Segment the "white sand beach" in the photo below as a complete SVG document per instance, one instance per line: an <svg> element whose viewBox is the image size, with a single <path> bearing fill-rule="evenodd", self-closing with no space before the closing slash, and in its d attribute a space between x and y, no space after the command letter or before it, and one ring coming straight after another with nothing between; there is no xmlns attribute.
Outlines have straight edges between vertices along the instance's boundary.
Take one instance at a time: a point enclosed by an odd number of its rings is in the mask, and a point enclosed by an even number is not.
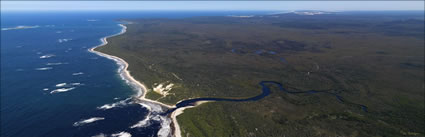
<svg viewBox="0 0 425 137"><path fill-rule="evenodd" d="M142 104L147 106L151 103L156 104L169 108L174 108L177 106L173 105L174 106L169 105L153 100L145 98L146 92L148 91L145 85L138 81L133 77L131 76L129 71L128 68L129 64L124 60L116 56L110 55L97 51L94 50L95 48L106 45L108 44L107 39L108 38L123 34L126 32L127 27L123 24L119 24L122 28L121 32L120 33L101 38L102 44L99 45L89 49L89 51L98 55L115 61L119 66L118 72L122 78L128 82L130 86L134 86L134 88L138 90L138 92L136 96L139 101L144 102L151 102L149 103ZM200 102L196 102L195 106L191 106L179 108L174 111L171 115L170 117L174 126L173 136L178 137L182 136L181 135L180 127L176 118L178 115L182 114L185 109L195 107L201 104L208 102L209 101L198 101ZM163 131L170 131L167 129L163 129ZM168 127L162 126L162 128L166 128ZM156 107L154 106L148 106L151 107ZM172 133L167 133L170 134Z"/></svg>

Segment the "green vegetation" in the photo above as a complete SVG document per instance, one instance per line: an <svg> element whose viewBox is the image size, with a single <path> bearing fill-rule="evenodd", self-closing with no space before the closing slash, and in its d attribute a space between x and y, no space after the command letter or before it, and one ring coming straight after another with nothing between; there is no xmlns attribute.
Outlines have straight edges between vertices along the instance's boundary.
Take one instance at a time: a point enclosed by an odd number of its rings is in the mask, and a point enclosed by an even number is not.
<svg viewBox="0 0 425 137"><path fill-rule="evenodd" d="M270 95L260 101L250 102L219 102L207 103L195 108L186 109L184 113L177 117L182 129L182 135L195 137L228 136L348 136L424 136L424 82L424 15L393 15L381 13L369 15L361 14L344 14L307 16L288 14L259 16L248 18L226 17L200 17L181 19L150 19L132 20L125 34L108 39L109 44L95 50L121 57L130 64L129 69L134 77L152 89L156 83L174 83L175 85L168 96L164 97L152 91L148 92L147 97L172 105L183 99L202 97L243 98L254 96L262 92L258 83L263 80L280 81L286 88L302 90L328 90L339 94L349 101L368 106L369 112L363 112L358 106L340 103L333 96L324 94L309 94L291 95L274 89Z"/></svg>

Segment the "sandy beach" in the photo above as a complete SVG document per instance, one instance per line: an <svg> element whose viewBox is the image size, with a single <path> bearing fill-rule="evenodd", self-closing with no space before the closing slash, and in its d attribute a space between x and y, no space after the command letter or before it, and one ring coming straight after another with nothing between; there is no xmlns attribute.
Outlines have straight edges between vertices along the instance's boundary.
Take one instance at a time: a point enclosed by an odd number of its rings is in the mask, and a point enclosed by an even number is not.
<svg viewBox="0 0 425 137"><path fill-rule="evenodd" d="M101 38L102 44L99 45L89 49L89 51L98 55L115 61L119 66L118 72L123 79L129 82L130 82L130 86L134 86L134 88L138 90L138 92L136 96L140 101L145 101L149 102L170 108L174 108L176 106L171 106L160 102L145 98L146 92L148 91L145 85L138 81L133 77L131 76L129 71L128 68L129 64L124 60L116 56L110 55L97 51L94 50L95 48L106 45L108 44L107 39L108 38L120 35L125 33L127 28L125 25L121 24L118 25L122 27L122 28L121 32L116 34ZM187 108L193 107L195 106L191 106L189 107L185 107L177 109L176 111L172 113L170 117L171 117L174 127L173 137L174 136L179 137L181 132L180 133L180 128L176 119L176 115L177 116L184 112L182 111ZM203 103L205 102L201 102L199 103Z"/></svg>
<svg viewBox="0 0 425 137"><path fill-rule="evenodd" d="M181 132L180 127L176 118L177 118L177 116L183 113L185 109L190 108L196 107L204 103L210 102L208 101L199 101L197 102L196 102L194 106L192 106L182 107L177 109L173 112L172 112L171 116L174 127L174 131L173 133L175 137L181 137Z"/></svg>
<svg viewBox="0 0 425 137"><path fill-rule="evenodd" d="M89 49L89 51L96 54L107 58L113 60L119 65L122 70L120 75L123 79L127 80L137 86L136 89L139 89L139 93L137 94L137 98L144 101L147 101L155 103L171 108L175 107L176 106L172 106L156 101L145 98L146 93L147 89L145 85L138 81L133 77L131 76L129 71L128 68L129 64L124 60L116 56L110 55L97 51L94 50L95 48L106 45L108 44L107 39L108 38L123 34L125 33L127 28L125 25L121 24L118 25L122 27L122 31L120 33L108 36L101 39L102 42L103 43L99 45Z"/></svg>

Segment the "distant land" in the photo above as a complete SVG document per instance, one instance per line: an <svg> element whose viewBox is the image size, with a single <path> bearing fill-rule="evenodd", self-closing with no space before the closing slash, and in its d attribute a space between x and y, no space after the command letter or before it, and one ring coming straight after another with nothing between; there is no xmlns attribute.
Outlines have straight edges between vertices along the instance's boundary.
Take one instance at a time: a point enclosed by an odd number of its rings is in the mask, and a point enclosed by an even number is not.
<svg viewBox="0 0 425 137"><path fill-rule="evenodd" d="M122 19L127 29L125 33L108 39L108 44L94 50L121 58L129 64L128 68L132 76L146 86L147 90L146 98L172 106L191 99L202 98L226 99L224 101L192 102L184 106L197 106L166 115L177 116L178 128L174 127L174 133L178 136L198 137L233 136L243 137L258 136L271 137L294 136L298 137L307 136L425 136L424 127L424 15L423 11L352 12L299 11L265 15L197 17L178 19L157 18L153 19ZM235 101L255 97L262 94L267 90L271 93L257 100ZM263 81L273 81L268 83L260 83Z"/></svg>

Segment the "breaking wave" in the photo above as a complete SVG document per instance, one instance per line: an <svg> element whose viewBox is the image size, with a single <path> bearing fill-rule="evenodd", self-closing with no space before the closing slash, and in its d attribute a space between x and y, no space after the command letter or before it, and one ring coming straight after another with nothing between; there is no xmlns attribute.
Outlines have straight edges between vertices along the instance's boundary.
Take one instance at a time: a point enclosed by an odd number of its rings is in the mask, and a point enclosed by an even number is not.
<svg viewBox="0 0 425 137"><path fill-rule="evenodd" d="M73 39L58 39L58 42L61 43L66 42L71 40Z"/></svg>
<svg viewBox="0 0 425 137"><path fill-rule="evenodd" d="M113 137L131 137L132 135L130 133L126 132L122 132L114 134L110 135Z"/></svg>
<svg viewBox="0 0 425 137"><path fill-rule="evenodd" d="M55 85L57 87L62 87L67 85L67 83L60 83Z"/></svg>
<svg viewBox="0 0 425 137"><path fill-rule="evenodd" d="M125 106L129 104L133 104L135 103L131 101L131 98L127 98L127 99L114 103L110 104L106 104L102 106L98 107L97 108L97 109L106 110L111 109L117 107L121 107Z"/></svg>
<svg viewBox="0 0 425 137"><path fill-rule="evenodd" d="M135 128L146 127L150 125L151 124L150 121L149 114L146 118L131 126L130 128Z"/></svg>
<svg viewBox="0 0 425 137"><path fill-rule="evenodd" d="M82 72L78 72L76 73L72 73L72 75L76 76L77 75L81 75L85 73Z"/></svg>
<svg viewBox="0 0 425 137"><path fill-rule="evenodd" d="M95 122L96 121L103 120L106 118L100 117L93 117L91 118L82 120L74 123L73 126L80 126L91 123Z"/></svg>
<svg viewBox="0 0 425 137"><path fill-rule="evenodd" d="M58 62L56 63L46 63L47 66L60 65L65 64L69 64L67 63Z"/></svg>
<svg viewBox="0 0 425 137"><path fill-rule="evenodd" d="M38 57L42 59L54 57L56 55L52 54L48 54Z"/></svg>
<svg viewBox="0 0 425 137"><path fill-rule="evenodd" d="M163 111L164 113L164 108L161 106L157 104L151 103L153 102L149 102L145 101L147 102L138 102L138 104L144 107L149 110L149 112L146 117L146 118L131 126L129 127L132 128L139 128L146 127L152 124L154 120L155 121L158 122L161 124L161 128L159 130L157 134L160 137L167 137L170 135L171 131L171 119L164 115L160 115Z"/></svg>
<svg viewBox="0 0 425 137"><path fill-rule="evenodd" d="M131 137L132 135L130 133L122 131L123 132L116 133L109 136L109 135L102 133L99 134L91 137Z"/></svg>
<svg viewBox="0 0 425 137"><path fill-rule="evenodd" d="M41 70L39 71L54 69L51 67L44 67L42 68L37 68L34 70Z"/></svg>
<svg viewBox="0 0 425 137"><path fill-rule="evenodd" d="M61 88L53 90L50 92L51 94L56 93L66 92L71 90L75 89L75 87L72 87L68 88Z"/></svg>
<svg viewBox="0 0 425 137"><path fill-rule="evenodd" d="M37 28L41 26L36 25L34 26L19 26L7 28L3 28L0 30L4 31L11 30L26 29Z"/></svg>
<svg viewBox="0 0 425 137"><path fill-rule="evenodd" d="M55 87L65 87L76 86L85 85L81 83L76 82L78 83L68 83L70 84L66 83L60 83L55 85Z"/></svg>

